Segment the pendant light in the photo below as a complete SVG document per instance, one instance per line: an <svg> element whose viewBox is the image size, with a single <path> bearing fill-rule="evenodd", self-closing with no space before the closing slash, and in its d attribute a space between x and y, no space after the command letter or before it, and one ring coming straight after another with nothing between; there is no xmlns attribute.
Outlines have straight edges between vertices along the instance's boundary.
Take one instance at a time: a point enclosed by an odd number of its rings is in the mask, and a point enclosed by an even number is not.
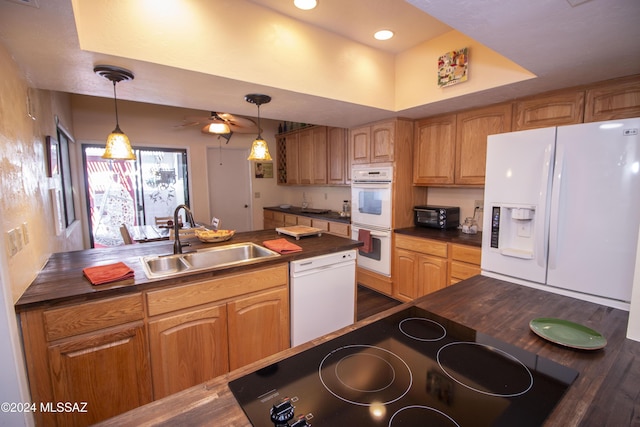
<svg viewBox="0 0 640 427"><path fill-rule="evenodd" d="M131 71L118 67L106 65L99 65L94 67L94 72L99 75L108 79L113 83L114 93L114 99L116 119L116 128L108 135L106 143L105 151L102 158L116 160L136 160L136 156L133 152L129 139L126 134L123 133L119 127L117 106L116 83L123 81L133 80L134 76Z"/></svg>
<svg viewBox="0 0 640 427"><path fill-rule="evenodd" d="M260 94L249 94L245 96L245 100L258 106L258 137L253 141L250 154L247 160L258 161L270 161L272 158L269 153L267 142L261 137L260 112L260 105L268 103L271 101L271 96Z"/></svg>

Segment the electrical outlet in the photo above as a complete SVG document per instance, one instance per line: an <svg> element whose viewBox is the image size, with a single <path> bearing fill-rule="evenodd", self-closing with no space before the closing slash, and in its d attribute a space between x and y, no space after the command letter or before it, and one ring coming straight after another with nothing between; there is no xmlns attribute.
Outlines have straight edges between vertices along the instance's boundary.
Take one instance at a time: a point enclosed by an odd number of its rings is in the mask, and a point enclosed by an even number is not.
<svg viewBox="0 0 640 427"><path fill-rule="evenodd" d="M475 200L474 204L474 208L479 209L483 209L484 205L484 201L482 200Z"/></svg>
<svg viewBox="0 0 640 427"><path fill-rule="evenodd" d="M324 199L327 200L328 198L328 193L324 193Z"/></svg>

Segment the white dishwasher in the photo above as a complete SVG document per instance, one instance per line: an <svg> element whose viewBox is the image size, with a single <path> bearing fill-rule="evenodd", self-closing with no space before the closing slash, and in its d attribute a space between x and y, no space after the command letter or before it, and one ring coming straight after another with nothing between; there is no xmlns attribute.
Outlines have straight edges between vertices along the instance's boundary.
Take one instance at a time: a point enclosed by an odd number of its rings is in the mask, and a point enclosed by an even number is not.
<svg viewBox="0 0 640 427"><path fill-rule="evenodd" d="M356 274L356 250L350 250L290 262L290 295L291 317L291 346L296 346L351 324L355 322Z"/></svg>

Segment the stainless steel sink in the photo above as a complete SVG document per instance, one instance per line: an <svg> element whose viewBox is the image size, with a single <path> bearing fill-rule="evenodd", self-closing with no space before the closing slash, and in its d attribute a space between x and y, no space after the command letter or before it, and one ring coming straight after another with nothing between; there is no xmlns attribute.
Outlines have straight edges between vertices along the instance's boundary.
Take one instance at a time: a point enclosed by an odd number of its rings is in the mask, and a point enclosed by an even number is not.
<svg viewBox="0 0 640 427"><path fill-rule="evenodd" d="M238 243L200 250L195 252L180 254L160 256L146 256L141 258L142 265L148 278L164 278L195 271L198 271L252 262L258 260L271 258L280 256L278 253L253 243Z"/></svg>

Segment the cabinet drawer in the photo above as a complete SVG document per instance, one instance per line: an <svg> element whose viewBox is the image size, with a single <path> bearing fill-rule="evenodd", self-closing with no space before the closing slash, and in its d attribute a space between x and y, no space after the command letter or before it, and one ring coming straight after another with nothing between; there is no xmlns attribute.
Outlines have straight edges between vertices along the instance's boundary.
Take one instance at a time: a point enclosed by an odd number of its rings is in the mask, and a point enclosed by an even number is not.
<svg viewBox="0 0 640 427"><path fill-rule="evenodd" d="M338 235L345 237L349 237L350 239L350 225L345 223L333 222L329 222L329 232Z"/></svg>
<svg viewBox="0 0 640 427"><path fill-rule="evenodd" d="M312 222L312 226L320 229L324 231L329 231L329 221L323 220L313 219Z"/></svg>
<svg viewBox="0 0 640 427"><path fill-rule="evenodd" d="M452 244L451 247L452 255L452 259L455 260L473 264L480 266L481 262L481 249L476 247L469 246L463 245Z"/></svg>
<svg viewBox="0 0 640 427"><path fill-rule="evenodd" d="M284 214L284 222L285 226L290 226L299 224L298 223L298 215Z"/></svg>
<svg viewBox="0 0 640 427"><path fill-rule="evenodd" d="M288 283L288 264L285 263L277 266L256 270L250 273L233 274L205 281L153 291L147 292L147 305L149 317L160 314L231 298Z"/></svg>
<svg viewBox="0 0 640 427"><path fill-rule="evenodd" d="M447 243L428 239L396 234L396 247L431 255L446 258L448 255L448 248Z"/></svg>
<svg viewBox="0 0 640 427"><path fill-rule="evenodd" d="M298 225L302 225L311 227L312 223L312 219L308 217L300 216L298 216Z"/></svg>
<svg viewBox="0 0 640 427"><path fill-rule="evenodd" d="M480 274L481 271L479 266L470 264L463 263L455 261L451 261L451 277L462 280L466 279L475 275Z"/></svg>
<svg viewBox="0 0 640 427"><path fill-rule="evenodd" d="M50 341L94 331L142 319L144 317L141 293L103 300L78 304L47 310L43 314L47 340Z"/></svg>

